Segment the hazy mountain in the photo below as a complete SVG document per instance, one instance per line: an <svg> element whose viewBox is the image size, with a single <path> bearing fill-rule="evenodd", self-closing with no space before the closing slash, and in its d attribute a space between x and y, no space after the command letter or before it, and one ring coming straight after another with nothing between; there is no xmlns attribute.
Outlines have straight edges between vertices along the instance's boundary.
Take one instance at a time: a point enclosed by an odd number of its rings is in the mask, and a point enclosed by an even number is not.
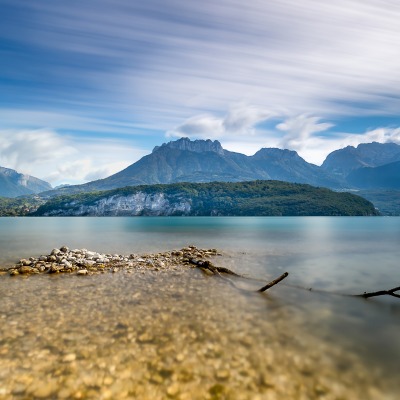
<svg viewBox="0 0 400 400"><path fill-rule="evenodd" d="M190 141L187 137L155 147L151 153L125 169L107 178L81 185L66 187L46 193L46 195L66 194L99 190L106 190L135 185L164 183L187 182L211 182L216 181L233 182L262 179L284 180L289 182L304 183L321 186L340 187L341 183L330 176L328 172L323 170L315 165L308 163L294 151L275 149L262 149L252 156L237 153L224 150L219 141L203 140Z"/></svg>
<svg viewBox="0 0 400 400"><path fill-rule="evenodd" d="M351 146L338 150L334 151L328 155L322 166L322 168L336 176L344 178L351 172L359 168L368 167L376 167L395 162L400 160L400 145L393 143L381 143L373 142L358 145L357 148Z"/></svg>
<svg viewBox="0 0 400 400"><path fill-rule="evenodd" d="M42 192L48 190L52 188L50 184L44 181L29 175L19 173L15 170L2 167L0 167L0 196L9 197L15 197Z"/></svg>
<svg viewBox="0 0 400 400"><path fill-rule="evenodd" d="M399 161L376 167L366 167L357 169L353 171L348 175L347 180L352 186L362 189L400 189L400 161Z"/></svg>

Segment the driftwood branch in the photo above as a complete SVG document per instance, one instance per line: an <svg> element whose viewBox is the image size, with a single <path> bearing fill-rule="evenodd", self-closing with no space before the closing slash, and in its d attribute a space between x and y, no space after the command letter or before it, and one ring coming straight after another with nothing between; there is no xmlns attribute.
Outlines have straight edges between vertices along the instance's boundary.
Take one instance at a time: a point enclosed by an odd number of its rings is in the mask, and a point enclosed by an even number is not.
<svg viewBox="0 0 400 400"><path fill-rule="evenodd" d="M288 272L286 272L279 277L274 280L273 280L266 285L259 289L258 292L263 292L269 289L280 282L284 279L289 275Z"/></svg>
<svg viewBox="0 0 400 400"><path fill-rule="evenodd" d="M191 258L188 262L199 268L204 272L210 274L219 276L226 281L232 286L239 290L243 290L235 285L233 281L222 275L225 274L234 276L246 279L252 279L236 273L224 267L220 267L216 266L207 260L198 260ZM282 281L282 280L288 276L288 272L286 272L276 279L270 282L256 292L263 292Z"/></svg>
<svg viewBox="0 0 400 400"><path fill-rule="evenodd" d="M224 267L220 267L216 266L213 264L208 260L198 260L191 258L188 262L194 265L203 270L207 270L213 274L219 274L223 273L224 274L231 275L244 278L243 276L236 273Z"/></svg>
<svg viewBox="0 0 400 400"><path fill-rule="evenodd" d="M189 259L189 263L194 265L202 270L205 274L217 275L228 283L232 286L239 290L245 290L240 288L230 279L223 275L229 275L245 279L252 280L256 280L236 273L227 268L215 266L213 263L208 260L199 260L192 258ZM392 289L387 290L383 290L375 292L365 292L362 294L354 295L350 295L350 296L367 298L380 296L385 295L389 295L400 299L400 294L396 293L400 291L400 286ZM263 292L269 289L279 283L289 275L288 272L282 273L282 275L268 283L261 288L256 291L258 292ZM349 296L345 294L332 292L328 292L321 290L315 290L311 288L305 288L298 286L288 285L296 288L323 293L339 295L345 296Z"/></svg>
<svg viewBox="0 0 400 400"><path fill-rule="evenodd" d="M373 292L364 292L363 294L357 295L356 296L360 297L367 298L385 295L389 295L398 298L400 298L400 294L396 294L395 292L400 291L400 286L392 289Z"/></svg>

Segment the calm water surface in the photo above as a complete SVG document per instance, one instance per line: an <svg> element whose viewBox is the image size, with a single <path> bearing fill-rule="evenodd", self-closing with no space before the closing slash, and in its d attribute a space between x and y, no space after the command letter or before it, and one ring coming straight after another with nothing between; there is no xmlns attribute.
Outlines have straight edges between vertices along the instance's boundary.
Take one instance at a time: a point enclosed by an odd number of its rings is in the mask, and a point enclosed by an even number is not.
<svg viewBox="0 0 400 400"><path fill-rule="evenodd" d="M335 218L319 217L229 218L187 217L123 218L0 218L0 264L7 267L20 258L48 254L53 247L85 248L106 253L151 253L181 248L189 244L205 248L218 248L224 254L214 262L261 281L238 281L237 285L246 290L240 291L214 277L204 277L197 269L181 274L162 273L141 275L121 273L87 277L65 276L0 277L0 398L142 398L279 399L283 398L370 399L396 399L400 390L398 362L400 355L400 300L388 296L368 300L335 294L354 294L400 286L400 218ZM264 283L285 271L290 272L287 279L264 295L253 292Z"/></svg>

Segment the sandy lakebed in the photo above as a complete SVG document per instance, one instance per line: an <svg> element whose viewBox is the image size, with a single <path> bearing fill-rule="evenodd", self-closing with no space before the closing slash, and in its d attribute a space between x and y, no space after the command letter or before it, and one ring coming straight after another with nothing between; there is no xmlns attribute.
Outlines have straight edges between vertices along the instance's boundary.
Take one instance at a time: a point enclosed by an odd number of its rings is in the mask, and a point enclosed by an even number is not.
<svg viewBox="0 0 400 400"><path fill-rule="evenodd" d="M361 352L352 351L352 342L341 339L338 343L319 326L328 320L333 308L323 307L308 319L308 298L318 295L324 303L324 295L296 290L282 283L262 295L255 291L262 283L234 277L236 288L217 276L210 276L187 262L190 257L209 259L220 266L230 266L231 256L213 249L203 250L191 247L154 254L102 254L84 249L73 251L64 246L47 255L21 260L16 266L1 275L0 372L0 399L282 399L395 399L397 378L388 374ZM361 318L356 315L345 318Z"/></svg>

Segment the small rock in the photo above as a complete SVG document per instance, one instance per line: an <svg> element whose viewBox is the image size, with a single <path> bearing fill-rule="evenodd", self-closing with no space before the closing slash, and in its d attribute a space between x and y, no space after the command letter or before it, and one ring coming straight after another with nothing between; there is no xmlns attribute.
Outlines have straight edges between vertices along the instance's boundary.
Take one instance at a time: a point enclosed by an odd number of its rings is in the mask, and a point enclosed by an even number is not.
<svg viewBox="0 0 400 400"><path fill-rule="evenodd" d="M52 264L49 270L49 273L56 273L61 272L59 271L63 268L58 265L54 264Z"/></svg>
<svg viewBox="0 0 400 400"><path fill-rule="evenodd" d="M167 388L167 395L172 397L177 395L179 392L180 391L179 384L175 382Z"/></svg>
<svg viewBox="0 0 400 400"><path fill-rule="evenodd" d="M66 354L63 358L62 361L66 363L72 362L76 360L76 354L72 353L68 353L70 354Z"/></svg>
<svg viewBox="0 0 400 400"><path fill-rule="evenodd" d="M62 246L60 249L61 252L66 253L70 250L69 249L67 246Z"/></svg>
<svg viewBox="0 0 400 400"><path fill-rule="evenodd" d="M11 269L9 272L10 276L12 276L19 275L19 274L18 270L14 269Z"/></svg>
<svg viewBox="0 0 400 400"><path fill-rule="evenodd" d="M224 380L229 378L230 374L228 370L218 370L216 374L216 377L219 379Z"/></svg>
<svg viewBox="0 0 400 400"><path fill-rule="evenodd" d="M64 259L64 260L61 261L61 265L65 266L63 267L67 269L68 269L72 267L72 264L68 261Z"/></svg>
<svg viewBox="0 0 400 400"><path fill-rule="evenodd" d="M27 266L21 266L18 270L19 273L22 274L29 274L34 272L34 268Z"/></svg>
<svg viewBox="0 0 400 400"><path fill-rule="evenodd" d="M60 253L60 250L55 248L51 251L50 255L56 255Z"/></svg>
<svg viewBox="0 0 400 400"><path fill-rule="evenodd" d="M84 269L80 270L78 270L77 273L77 275L87 275L88 273L88 271Z"/></svg>

